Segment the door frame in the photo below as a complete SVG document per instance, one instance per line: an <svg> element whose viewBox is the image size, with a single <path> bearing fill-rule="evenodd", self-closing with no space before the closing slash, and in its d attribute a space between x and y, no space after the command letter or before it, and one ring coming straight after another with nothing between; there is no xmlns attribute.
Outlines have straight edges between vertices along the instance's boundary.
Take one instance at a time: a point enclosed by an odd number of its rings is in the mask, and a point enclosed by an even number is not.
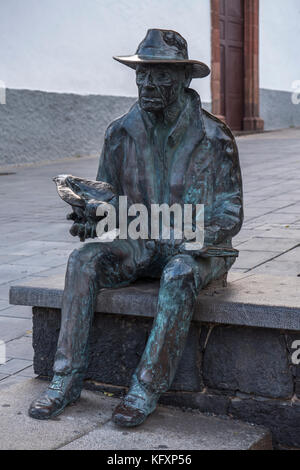
<svg viewBox="0 0 300 470"><path fill-rule="evenodd" d="M262 131L264 128L264 122L259 116L259 0L244 0L244 104L243 131ZM225 117L221 115L221 71L220 48L220 0L211 0L211 52L212 56L211 65L212 113L221 119L225 121Z"/></svg>

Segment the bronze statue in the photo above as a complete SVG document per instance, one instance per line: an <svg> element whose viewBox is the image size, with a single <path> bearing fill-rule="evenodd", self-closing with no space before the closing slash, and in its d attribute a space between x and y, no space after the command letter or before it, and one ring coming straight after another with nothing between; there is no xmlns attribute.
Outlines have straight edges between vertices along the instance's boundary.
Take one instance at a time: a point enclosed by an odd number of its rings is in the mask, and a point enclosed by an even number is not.
<svg viewBox="0 0 300 470"><path fill-rule="evenodd" d="M82 248L72 252L68 262L62 308L62 321L54 367L54 377L46 392L31 404L29 415L37 419L46 419L58 415L69 404L76 401L80 396L88 360L87 344L98 289L125 286L143 277L160 278L160 286L157 313L144 353L134 374L128 392L113 413L113 421L120 426L138 426L155 410L159 396L170 388L185 344L197 295L209 282L226 274L234 262L236 254L231 245L232 237L239 232L243 220L242 185L237 146L230 130L223 122L202 109L199 95L189 87L191 79L208 76L209 68L201 62L188 59L187 42L178 32L151 28L139 46L135 56L114 58L135 70L139 97L129 112L112 123L107 130L96 180L108 183L110 201L117 206L118 196L127 196L129 204L139 203L149 207L153 204L205 204L205 233L204 246L201 250L185 251L184 240L166 239L116 239L108 243L101 242L85 243ZM82 240L95 236L93 213L89 203L72 214L74 222L70 233L80 236Z"/></svg>

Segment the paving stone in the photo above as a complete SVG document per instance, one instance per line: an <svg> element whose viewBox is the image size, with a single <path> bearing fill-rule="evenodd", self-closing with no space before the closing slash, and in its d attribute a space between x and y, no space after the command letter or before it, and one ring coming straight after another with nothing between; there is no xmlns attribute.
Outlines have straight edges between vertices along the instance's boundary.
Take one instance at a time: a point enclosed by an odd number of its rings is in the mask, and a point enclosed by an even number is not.
<svg viewBox="0 0 300 470"><path fill-rule="evenodd" d="M53 420L45 421L34 420L27 415L27 410L33 398L37 397L46 387L46 383L36 380L29 380L19 377L23 381L14 385L0 387L0 418L2 427L7 431L1 435L0 448L4 450L72 449L88 449L92 448L103 449L170 449L174 450L209 449L233 449L237 450L258 449L271 449L271 443L270 434L262 427L254 426L236 421L206 416L198 412L183 412L177 409L160 406L156 412L141 426L136 429L125 430L112 424L110 420L112 412L119 400L96 393L83 391L81 400L74 405L67 407L63 414ZM98 431L103 431L99 436Z"/></svg>
<svg viewBox="0 0 300 470"><path fill-rule="evenodd" d="M68 255L63 255L62 253L54 254L49 255L47 251L46 253L36 255L28 257L24 257L14 262L14 266L27 266L40 267L40 269L44 271L48 268L51 268L59 266L66 265L68 259ZM69 250L69 254L73 251Z"/></svg>
<svg viewBox="0 0 300 470"><path fill-rule="evenodd" d="M12 281L6 284L0 284L0 300L6 303L7 302L9 301L9 291L11 286L15 284L15 281ZM30 278L31 277L26 277L26 283Z"/></svg>
<svg viewBox="0 0 300 470"><path fill-rule="evenodd" d="M0 372L1 374L12 375L22 371L32 365L32 361L30 361L22 359L9 359L5 364L1 365L0 366Z"/></svg>
<svg viewBox="0 0 300 470"><path fill-rule="evenodd" d="M32 311L31 307L27 306L15 306L9 305L8 308L4 309L5 310L0 310L0 317L7 317L24 318L31 319L32 317Z"/></svg>
<svg viewBox="0 0 300 470"><path fill-rule="evenodd" d="M6 344L6 349L7 357L10 358L14 358L25 359L31 361L33 361L33 356L32 337L28 335L29 336L23 336L20 338L10 341Z"/></svg>
<svg viewBox="0 0 300 470"><path fill-rule="evenodd" d="M30 366L17 373L18 376L30 378L36 378L37 375L35 374L33 369L33 365Z"/></svg>
<svg viewBox="0 0 300 470"><path fill-rule="evenodd" d="M32 319L22 318L7 317L1 316L0 319L0 340L7 342L25 335L27 331L32 329Z"/></svg>
<svg viewBox="0 0 300 470"><path fill-rule="evenodd" d="M0 373L0 382L8 377L9 377L9 375Z"/></svg>
<svg viewBox="0 0 300 470"><path fill-rule="evenodd" d="M28 408L32 400L38 396L47 387L47 383L22 377L14 377L15 381L21 382L11 386L4 386L0 392L0 414L1 428L7 431L1 434L0 449L4 450L41 449L54 449L67 443L87 432L101 425L110 419L112 410L116 403L116 401L102 395L91 392L83 391L82 398L75 406L68 407L62 415L55 419L46 421L35 420L29 417L27 413Z"/></svg>
<svg viewBox="0 0 300 470"><path fill-rule="evenodd" d="M264 263L280 254L280 252L272 251L250 251L242 249L243 245L238 246L240 251L239 256L234 265L235 268L246 269L253 268L259 264Z"/></svg>
<svg viewBox="0 0 300 470"><path fill-rule="evenodd" d="M32 240L12 246L8 249L0 250L0 254L8 254L28 256L35 255L38 253L42 253L49 250L58 248L61 249L68 249L72 250L77 246L79 245L78 241L73 241L70 235L70 242L45 241L39 240Z"/></svg>
<svg viewBox="0 0 300 470"><path fill-rule="evenodd" d="M2 255L4 254L0 255L0 264L4 264L2 263L8 264L12 263L13 264L17 261L19 261L22 257L25 261L25 258L29 258L25 256L13 255Z"/></svg>
<svg viewBox="0 0 300 470"><path fill-rule="evenodd" d="M256 268L251 272L254 274L268 275L275 276L284 277L299 278L300 270L300 265L299 261L280 261L280 257L268 263L262 265Z"/></svg>
<svg viewBox="0 0 300 470"><path fill-rule="evenodd" d="M117 427L110 421L100 428L92 431L60 449L65 450L134 450L159 450L165 452L172 450L245 450L259 448L271 448L269 437L263 429L258 429L252 426L226 419L222 419L203 415L198 412L184 412L169 408L159 407L157 411L139 428L126 431Z"/></svg>
<svg viewBox="0 0 300 470"><path fill-rule="evenodd" d="M9 282L24 278L35 272L39 272L42 268L41 267L21 266L14 265L10 264L2 264L0 267L0 284L5 284Z"/></svg>
<svg viewBox="0 0 300 470"><path fill-rule="evenodd" d="M1 300L0 298L0 313L3 309L4 310L11 307L7 299L7 301L5 300Z"/></svg>
<svg viewBox="0 0 300 470"><path fill-rule="evenodd" d="M244 216L245 218L251 220L249 219L260 217L260 216L268 214L272 212L272 209L261 206L256 204L254 207L250 207L246 205L244 209Z"/></svg>
<svg viewBox="0 0 300 470"><path fill-rule="evenodd" d="M261 232L263 229L263 237L270 238L289 238L295 240L299 240L300 238L300 232L296 227L290 226L279 227L277 226L264 225L260 227Z"/></svg>
<svg viewBox="0 0 300 470"><path fill-rule="evenodd" d="M298 202L284 207L284 213L289 214L300 214L300 203ZM275 210L275 213L279 212L283 212L283 209L281 208L279 208Z"/></svg>
<svg viewBox="0 0 300 470"><path fill-rule="evenodd" d="M259 237L255 236L249 240L239 244L237 249L244 251L244 250L248 251L279 252L283 252L297 246L300 242L300 239L281 238ZM299 259L300 261L300 254Z"/></svg>
<svg viewBox="0 0 300 470"><path fill-rule="evenodd" d="M288 262L290 261L299 263L299 269L300 267L300 240L299 238L298 247L295 248L287 252L282 254L278 259L277 257L277 261L284 262Z"/></svg>
<svg viewBox="0 0 300 470"><path fill-rule="evenodd" d="M261 223L285 225L290 225L294 223L299 222L300 218L300 214L298 213L286 213L284 211L280 212L273 212L259 217L255 219L255 223L256 221L259 226Z"/></svg>
<svg viewBox="0 0 300 470"><path fill-rule="evenodd" d="M7 377L0 381L0 391L8 388L14 385L20 384L24 384L28 379L28 377L25 377L18 374L14 375L8 376Z"/></svg>

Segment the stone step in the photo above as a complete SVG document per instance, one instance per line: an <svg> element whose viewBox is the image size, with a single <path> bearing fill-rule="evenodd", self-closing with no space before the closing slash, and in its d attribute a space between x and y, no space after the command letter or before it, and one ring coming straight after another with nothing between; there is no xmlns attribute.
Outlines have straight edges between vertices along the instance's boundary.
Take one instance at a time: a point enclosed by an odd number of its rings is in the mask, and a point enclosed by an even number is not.
<svg viewBox="0 0 300 470"><path fill-rule="evenodd" d="M111 422L111 412L118 403L118 399L99 393L83 391L80 401L76 404L68 407L63 414L53 420L45 421L38 421L30 418L27 414L27 410L31 401L41 393L47 386L45 382L34 379L29 380L0 390L0 415L1 429L0 450L32 450L63 449L86 450L90 449L105 450L158 450L162 451L173 450L267 450L272 449L272 442L270 432L264 428L225 418L204 415L199 412L185 412L175 408L159 406L142 426L132 429L120 429Z"/></svg>

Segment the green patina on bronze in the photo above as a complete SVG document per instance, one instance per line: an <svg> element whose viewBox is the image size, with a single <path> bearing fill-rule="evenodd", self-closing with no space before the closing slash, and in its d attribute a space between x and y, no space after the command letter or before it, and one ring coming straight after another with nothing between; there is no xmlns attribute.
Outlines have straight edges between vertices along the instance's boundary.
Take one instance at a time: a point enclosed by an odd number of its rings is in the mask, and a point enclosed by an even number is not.
<svg viewBox="0 0 300 470"><path fill-rule="evenodd" d="M225 256L232 248L232 237L239 232L243 219L241 175L237 148L233 135L225 124L202 109L199 95L189 87L192 78L206 76L210 70L202 62L188 60L186 41L177 32L154 29L148 31L135 56L116 59L135 69L139 96L138 102L123 116L112 123L107 130L96 180L109 183L116 197L110 192L108 199L115 205L119 196L127 196L128 204L143 203L150 211L151 204L205 204L205 248L197 252L185 252L182 240L117 240L107 243L87 243L71 254L68 263L62 309L62 323L54 367L54 379L44 395L31 404L29 412L33 418L45 419L60 413L66 405L79 398L88 362L87 344L98 289L125 286L140 278L161 278L156 318L143 355L133 377L129 391L113 414L114 421L121 426L134 426L140 424L155 408L159 396L169 389L185 344L197 295L208 283L225 275L235 260L234 256ZM74 222L71 233L85 239L95 235L90 208L86 209L78 208L72 215Z"/></svg>

